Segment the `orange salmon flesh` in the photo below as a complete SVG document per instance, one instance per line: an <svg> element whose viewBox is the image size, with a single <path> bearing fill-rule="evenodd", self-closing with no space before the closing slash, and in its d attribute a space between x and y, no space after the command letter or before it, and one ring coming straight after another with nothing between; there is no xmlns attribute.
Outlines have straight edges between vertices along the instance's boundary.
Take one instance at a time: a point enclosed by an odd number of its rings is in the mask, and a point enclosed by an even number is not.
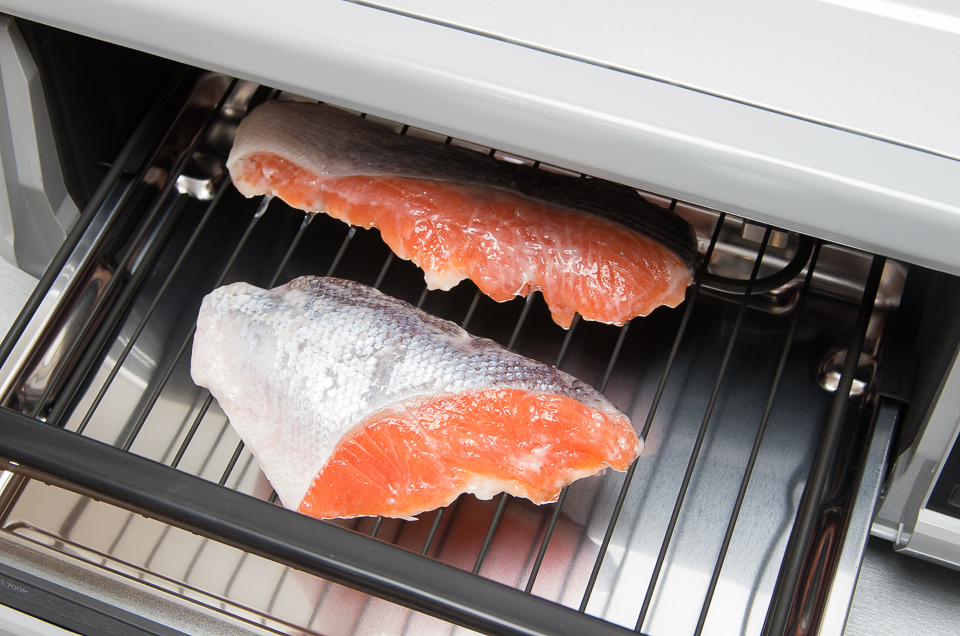
<svg viewBox="0 0 960 636"><path fill-rule="evenodd" d="M462 492L471 492L485 500L502 491L542 504L555 501L564 485L609 466L623 472L639 454L642 444L626 417L611 418L568 397L511 389L488 389L450 395L415 398L370 415L338 444L329 460L317 474L299 506L300 512L319 518L368 516L409 517L449 504Z"/></svg>

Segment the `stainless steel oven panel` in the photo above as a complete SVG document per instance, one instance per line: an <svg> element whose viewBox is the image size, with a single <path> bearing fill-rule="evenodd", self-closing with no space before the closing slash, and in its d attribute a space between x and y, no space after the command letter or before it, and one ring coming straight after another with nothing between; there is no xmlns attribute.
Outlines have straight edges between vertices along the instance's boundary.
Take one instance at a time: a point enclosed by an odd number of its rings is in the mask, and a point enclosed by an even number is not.
<svg viewBox="0 0 960 636"><path fill-rule="evenodd" d="M0 232L0 258L37 277L41 276L59 246L79 215L79 210L67 193L60 167L46 100L36 65L15 22L8 17L0 16L0 149Z"/></svg>
<svg viewBox="0 0 960 636"><path fill-rule="evenodd" d="M955 119L955 107L960 101L960 85L950 80L946 59L960 59L960 10L955 3L917 0L890 3L849 0L791 0L772 5L764 0L743 0L720 7L709 0L677 0L667 3L640 3L629 0L602 0L587 5L577 0L553 0L549 3L491 0L481 3L444 0L357 0L362 4L477 33L533 48L724 97L747 104L960 159L960 126L945 124ZM909 95L911 99L896 99L892 95Z"/></svg>

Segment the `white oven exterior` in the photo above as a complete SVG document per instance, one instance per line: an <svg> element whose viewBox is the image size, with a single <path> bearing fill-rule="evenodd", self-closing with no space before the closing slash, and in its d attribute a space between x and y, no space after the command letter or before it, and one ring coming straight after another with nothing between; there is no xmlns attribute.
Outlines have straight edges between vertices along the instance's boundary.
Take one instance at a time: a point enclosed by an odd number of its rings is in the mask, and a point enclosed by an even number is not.
<svg viewBox="0 0 960 636"><path fill-rule="evenodd" d="M466 3L402 2L359 3L336 0L285 0L270 3L248 0L85 0L2 0L0 11L275 87L511 151L522 151L559 165L951 273L960 273L960 252L954 245L960 230L960 123L950 108L960 102L960 85L949 80L951 60L960 61L955 8L902 9L907 17L876 15L887 3L863 3L877 11L850 10L838 3L795 1L779 23L750 1L716 23L703 2L686 7L674 21L668 9L633 9L619 0L595 3L598 18L587 26L571 1L552 8L554 18L537 20L548 9L543 2L493 3L485 19ZM759 62L708 83L698 69L720 64L732 68L773 55L780 44L783 64L801 55L810 60L779 76L764 71ZM697 38L718 30L733 42L743 42L751 31L771 34L753 47L696 49ZM812 20L838 20L845 38L810 44L803 26ZM845 93L839 68L855 62L862 72ZM890 64L891 31L904 55ZM683 63L669 64L653 50L668 50ZM636 40L601 46L631 34Z"/></svg>

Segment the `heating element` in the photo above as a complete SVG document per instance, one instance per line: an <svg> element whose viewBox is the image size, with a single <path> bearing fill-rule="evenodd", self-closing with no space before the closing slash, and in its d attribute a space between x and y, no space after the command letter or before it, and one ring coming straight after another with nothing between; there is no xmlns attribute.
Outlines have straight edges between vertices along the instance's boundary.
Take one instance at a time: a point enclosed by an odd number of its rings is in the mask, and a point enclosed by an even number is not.
<svg viewBox="0 0 960 636"><path fill-rule="evenodd" d="M237 122L261 100L294 97L219 75L187 71L149 113L0 349L2 490L0 494L0 545L11 567L0 574L29 590L44 580L60 581L45 592L122 623L140 615L144 633L163 633L159 626L227 625L254 633L393 634L459 633L462 628L501 634L618 634L778 633L814 630L850 601L854 583L830 587L837 571L858 565L870 518L855 506L860 489L876 488L900 402L882 389L883 336L893 319L907 270L892 261L648 193L643 196L686 217L699 233L700 263L684 304L617 327L576 320L568 331L556 326L538 294L498 305L465 281L449 292L427 291L418 268L393 256L374 230L354 229L323 215L305 215L274 199L244 199L231 187L224 163ZM628 473L607 472L566 487L557 503L539 507L505 495L483 502L468 495L415 521L376 519L322 522L285 510L213 398L190 380L189 361L199 301L216 286L240 280L268 288L304 274L339 276L373 286L530 357L553 364L601 390L632 419L647 445ZM440 137L502 159L562 170L464 141ZM383 121L398 133L435 137L431 132Z"/></svg>

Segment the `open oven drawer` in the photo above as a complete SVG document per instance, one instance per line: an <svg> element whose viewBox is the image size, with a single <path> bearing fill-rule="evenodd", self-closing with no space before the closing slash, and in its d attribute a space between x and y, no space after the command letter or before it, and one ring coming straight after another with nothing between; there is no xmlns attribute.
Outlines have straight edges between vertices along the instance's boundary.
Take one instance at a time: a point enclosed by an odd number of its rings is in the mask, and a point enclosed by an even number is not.
<svg viewBox="0 0 960 636"><path fill-rule="evenodd" d="M905 416L916 366L915 344L921 325L934 327L927 349L956 351L956 334L927 305L934 291L954 308L960 292L954 277L644 190L651 202L675 209L697 229L700 251L697 274L684 303L618 327L576 321L569 331L554 325L540 297L495 304L466 282L448 292L427 292L418 268L392 256L375 231L352 229L326 216L306 216L279 201L246 200L232 188L224 164L236 126L253 103L296 96L216 73L174 65L100 184L0 350L0 461L5 469L0 486L0 581L54 599L42 606L9 594L0 601L80 632L82 608L133 633L202 632L351 634L460 633L462 628L500 634L733 633L841 631L897 428ZM627 474L608 472L569 486L558 503L540 507L505 496L482 502L470 496L412 522L384 519L320 522L283 509L213 398L190 380L189 355L200 299L215 286L239 280L270 287L303 274L334 275L372 285L526 355L557 366L599 389L631 417L647 446ZM429 131L404 127L404 134L432 135Z"/></svg>

